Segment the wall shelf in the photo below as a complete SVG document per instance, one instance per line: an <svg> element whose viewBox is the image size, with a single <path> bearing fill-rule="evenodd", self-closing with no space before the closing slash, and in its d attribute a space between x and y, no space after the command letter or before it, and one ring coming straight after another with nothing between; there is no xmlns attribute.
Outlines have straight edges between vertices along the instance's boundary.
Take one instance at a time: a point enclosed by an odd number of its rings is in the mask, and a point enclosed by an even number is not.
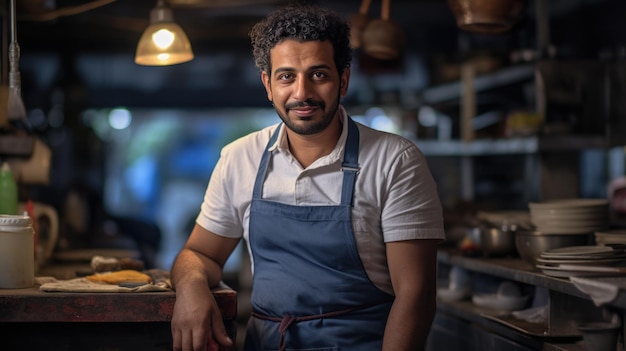
<svg viewBox="0 0 626 351"><path fill-rule="evenodd" d="M605 137L600 135L552 135L548 136L538 136L520 137L496 139L477 139L473 141L466 142L459 140L425 140L411 139L422 151L427 156L480 156L499 155L522 154L535 154L539 152L566 151L577 151L596 148L603 149L611 147Z"/></svg>
<svg viewBox="0 0 626 351"><path fill-rule="evenodd" d="M504 68L494 72L477 76L473 81L473 88L476 93L524 81L530 81L534 78L535 67L534 63L516 65ZM455 82L433 86L422 91L420 95L423 102L427 104L434 104L460 99L462 91L462 81Z"/></svg>
<svg viewBox="0 0 626 351"><path fill-rule="evenodd" d="M413 140L426 156L472 156L495 155L518 154L527 154L536 153L538 149L538 138L534 137L523 137L518 138L498 139L478 139L470 142L466 142L458 140L441 141L437 140Z"/></svg>

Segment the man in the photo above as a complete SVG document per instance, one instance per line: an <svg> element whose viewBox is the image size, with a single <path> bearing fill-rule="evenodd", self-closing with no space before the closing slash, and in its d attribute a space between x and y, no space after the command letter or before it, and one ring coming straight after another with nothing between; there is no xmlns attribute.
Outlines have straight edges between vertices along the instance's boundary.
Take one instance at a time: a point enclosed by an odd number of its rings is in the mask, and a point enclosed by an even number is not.
<svg viewBox="0 0 626 351"><path fill-rule="evenodd" d="M394 351L423 349L435 311L436 245L444 236L441 206L433 180L423 155L412 143L398 136L374 130L353 122L340 104L348 89L351 55L348 24L333 12L315 7L300 6L278 9L251 30L253 51L267 94L282 122L239 139L224 148L210 180L195 226L188 241L174 262L171 275L177 296L172 323L174 350L206 350L208 345L231 345L233 341L227 337L219 311L209 289L219 283L225 262L242 237L247 240L253 264L252 315L248 327L245 350L383 350Z"/></svg>

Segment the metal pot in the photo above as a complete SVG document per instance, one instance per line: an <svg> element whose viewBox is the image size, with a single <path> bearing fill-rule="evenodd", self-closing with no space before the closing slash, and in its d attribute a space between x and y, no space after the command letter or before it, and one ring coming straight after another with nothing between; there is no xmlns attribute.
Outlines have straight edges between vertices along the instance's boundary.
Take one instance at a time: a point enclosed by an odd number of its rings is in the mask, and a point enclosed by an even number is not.
<svg viewBox="0 0 626 351"><path fill-rule="evenodd" d="M500 228L489 226L473 227L470 232L470 236L473 242L478 245L483 255L488 256L503 256L510 255L515 253L515 231L511 228L504 226Z"/></svg>
<svg viewBox="0 0 626 351"><path fill-rule="evenodd" d="M588 245L592 243L593 239L593 234L545 234L535 231L519 231L515 233L515 244L517 251L523 260L534 266L537 264L537 260L544 251L571 246Z"/></svg>

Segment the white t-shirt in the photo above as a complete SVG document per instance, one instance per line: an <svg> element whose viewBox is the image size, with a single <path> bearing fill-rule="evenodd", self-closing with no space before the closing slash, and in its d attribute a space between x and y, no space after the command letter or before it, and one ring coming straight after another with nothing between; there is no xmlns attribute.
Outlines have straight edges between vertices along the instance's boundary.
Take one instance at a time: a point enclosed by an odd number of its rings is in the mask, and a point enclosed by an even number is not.
<svg viewBox="0 0 626 351"><path fill-rule="evenodd" d="M443 216L437 189L424 156L414 143L400 136L375 130L357 123L360 132L359 161L360 170L357 176L353 199L352 222L359 254L369 277L376 286L388 293L393 294L386 259L385 242L420 239L444 239ZM200 226L215 234L227 237L248 239L249 211L254 183L262 154L278 123L238 139L223 148L220 157L209 182L197 221ZM290 153L285 135L285 128L281 128L276 144L271 147L272 156L263 187L263 198L292 205L336 205L340 203L343 175L341 168L347 132L346 113L342 106L341 112L343 131L334 150L304 169Z"/></svg>

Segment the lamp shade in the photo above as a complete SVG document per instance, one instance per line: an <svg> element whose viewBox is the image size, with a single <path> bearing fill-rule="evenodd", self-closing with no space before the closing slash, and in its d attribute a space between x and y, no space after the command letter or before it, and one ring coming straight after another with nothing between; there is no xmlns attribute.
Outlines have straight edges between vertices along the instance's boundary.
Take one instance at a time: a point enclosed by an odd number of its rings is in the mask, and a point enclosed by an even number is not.
<svg viewBox="0 0 626 351"><path fill-rule="evenodd" d="M135 63L141 65L157 66L172 65L186 62L192 60L194 57L188 37L179 25L175 23L170 9L165 7L160 0L158 4L151 12L151 19L150 24L143 33L138 44L135 57Z"/></svg>

